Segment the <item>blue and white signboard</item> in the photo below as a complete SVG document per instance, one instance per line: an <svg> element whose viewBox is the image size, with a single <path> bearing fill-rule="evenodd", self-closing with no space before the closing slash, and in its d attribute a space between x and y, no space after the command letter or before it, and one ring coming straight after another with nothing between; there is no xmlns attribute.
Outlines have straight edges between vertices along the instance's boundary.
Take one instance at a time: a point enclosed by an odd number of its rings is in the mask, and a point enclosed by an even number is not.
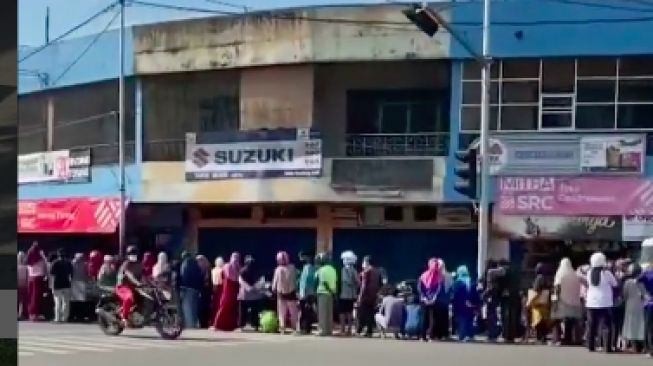
<svg viewBox="0 0 653 366"><path fill-rule="evenodd" d="M311 129L287 129L214 133L199 135L192 133L187 134L185 170L186 181L198 181L232 179L242 179L288 177L317 177L322 175L322 141L317 132Z"/></svg>

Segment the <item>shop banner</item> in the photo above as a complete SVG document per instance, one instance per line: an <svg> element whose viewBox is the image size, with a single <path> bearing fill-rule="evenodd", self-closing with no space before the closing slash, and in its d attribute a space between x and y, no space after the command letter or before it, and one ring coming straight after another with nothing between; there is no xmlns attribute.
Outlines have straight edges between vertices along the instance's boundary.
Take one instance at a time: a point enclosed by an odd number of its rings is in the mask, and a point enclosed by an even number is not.
<svg viewBox="0 0 653 366"><path fill-rule="evenodd" d="M236 136L233 132L214 137L220 142L210 143L206 142L196 143L194 134L187 135L187 147L185 167L186 181L216 180L246 178L299 177L311 177L322 176L322 143L320 138L313 132L308 129L292 129L285 130L239 132Z"/></svg>
<svg viewBox="0 0 653 366"><path fill-rule="evenodd" d="M560 177L500 177L497 182L497 200L500 213L508 215L555 215L572 216L595 215L653 215L653 181L638 178L614 177L591 178L587 177L570 178Z"/></svg>
<svg viewBox="0 0 653 366"><path fill-rule="evenodd" d="M76 183L89 182L91 179L91 156L90 149L76 149L72 150L63 150L33 153L18 156L18 184L40 183L49 182Z"/></svg>
<svg viewBox="0 0 653 366"><path fill-rule="evenodd" d="M612 135L584 134L552 134L512 133L508 134L494 133L489 140L488 153L489 171L490 175L509 176L538 176L545 172L550 175L560 176L591 175L597 176L604 175L642 175L644 171L646 151L646 136L642 134ZM479 146L479 139L471 143L469 147L474 148Z"/></svg>
<svg viewBox="0 0 653 366"><path fill-rule="evenodd" d="M68 199L38 200L21 200L18 204L18 233L114 233L119 223L120 207L120 198L70 198Z"/></svg>
<svg viewBox="0 0 653 366"><path fill-rule="evenodd" d="M628 216L623 216L623 241L641 241L647 238L653 237L653 216L639 216L632 215Z"/></svg>
<svg viewBox="0 0 653 366"><path fill-rule="evenodd" d="M575 217L553 216L518 216L496 215L493 221L493 229L496 234L502 234L517 239L563 240L613 240L618 241L622 240L622 216L585 216Z"/></svg>

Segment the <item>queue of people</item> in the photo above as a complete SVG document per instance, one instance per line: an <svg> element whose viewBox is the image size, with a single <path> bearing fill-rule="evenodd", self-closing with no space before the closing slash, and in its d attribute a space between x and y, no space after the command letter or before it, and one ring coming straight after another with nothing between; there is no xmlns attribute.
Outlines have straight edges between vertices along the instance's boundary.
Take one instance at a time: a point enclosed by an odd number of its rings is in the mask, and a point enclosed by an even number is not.
<svg viewBox="0 0 653 366"><path fill-rule="evenodd" d="M431 258L414 285L390 286L383 271L375 266L371 256L364 257L359 270L357 256L349 250L341 254L342 264L336 266L327 254L299 254L300 268L295 267L289 254L282 251L276 255L276 268L272 274L262 273L255 257L233 253L228 262L216 257L213 267L205 256L184 252L179 260L169 261L167 253L144 253L141 261L135 249L123 264L111 256L93 250L88 257L79 252L70 261L62 249L48 259L37 242L28 251L18 255L19 319L45 320L47 313L45 299L52 297L52 320L61 322L88 317L81 308L76 310L72 305L87 300L92 289L115 288L127 262L132 264L140 278L166 284L176 289L185 327L232 331L250 326L255 332L261 329L261 312L273 310L276 314L279 333L310 334L316 324L319 336L334 335L334 323L339 322L339 335L346 336L358 335L370 337L377 331L384 337L389 333L399 338L439 341L455 338L461 341L471 341L481 334L492 343L500 338L506 342L531 339L553 345L584 345L591 351L601 348L606 352L623 351L653 354L653 267L643 268L627 260L608 262L602 253L593 253L588 264L574 269L569 258L562 259L556 271L543 263L537 264L533 284L524 292L521 287L521 272L507 261L488 262L486 272L475 282L464 264L451 273L442 259ZM125 308L131 307L134 295L122 296L118 285L118 294Z"/></svg>

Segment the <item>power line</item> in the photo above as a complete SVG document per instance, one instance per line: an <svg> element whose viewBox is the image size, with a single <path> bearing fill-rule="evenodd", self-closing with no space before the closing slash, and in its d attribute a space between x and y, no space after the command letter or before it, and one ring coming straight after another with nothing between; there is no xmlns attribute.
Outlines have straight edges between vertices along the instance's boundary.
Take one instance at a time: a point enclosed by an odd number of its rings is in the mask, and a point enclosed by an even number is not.
<svg viewBox="0 0 653 366"><path fill-rule="evenodd" d="M580 0L546 0L546 1L559 3L571 5L579 5L588 7L608 9L614 10L629 11L645 13L653 13L653 8L630 7L621 5L617 5L605 3L591 2ZM627 1L640 3L641 5L643 0L621 0L627 3ZM649 6L653 6L653 3L648 3Z"/></svg>
<svg viewBox="0 0 653 366"><path fill-rule="evenodd" d="M96 34L95 36L82 52L59 74L52 84L55 85L82 59L85 55L99 40L108 30L116 19L120 13L120 11L116 11L114 15L102 30L102 31Z"/></svg>
<svg viewBox="0 0 653 366"><path fill-rule="evenodd" d="M118 3L114 1L113 3L94 14L90 17L83 21L49 42L35 49L31 52L19 59L19 63L24 61L29 58L42 51L53 44L58 42L73 33L87 25L100 16L114 8Z"/></svg>
<svg viewBox="0 0 653 366"><path fill-rule="evenodd" d="M116 111L110 111L101 114L93 115L88 117L56 123L54 127L55 129L59 128L63 128L85 123L94 121L108 117L113 116L117 116L118 112ZM17 136L28 136L38 134L47 131L47 128L37 127L38 128L29 129L26 131L19 132ZM19 128L20 126L20 118L19 120Z"/></svg>
<svg viewBox="0 0 653 366"><path fill-rule="evenodd" d="M217 0L205 0L206 2L218 5L221 5L226 7L235 8L241 9L247 12L247 11L251 10L249 9L251 8L245 5L241 5L223 1Z"/></svg>
<svg viewBox="0 0 653 366"><path fill-rule="evenodd" d="M392 21L382 21L335 18L322 18L276 14L272 12L265 12L269 17L277 19L293 21L301 20L308 21L328 23L360 25L373 27L377 26L385 29L389 29L411 31L417 31L410 22ZM653 21L653 14L651 16L635 17L603 18L568 20L545 20L523 21L492 21L491 26L524 26L557 25L581 25L603 23L627 23L646 22ZM147 1L134 0L133 4L176 10L230 16L243 16L243 13L192 7L173 5L155 3ZM472 22L459 21L448 23L453 26L479 26L483 24L479 21ZM592 4L601 6L601 4L588 3L576 0L546 0L551 1L583 5ZM644 9L635 9L644 13L653 13L653 8L650 10ZM386 25L395 26L406 26L402 28L398 27L391 28Z"/></svg>

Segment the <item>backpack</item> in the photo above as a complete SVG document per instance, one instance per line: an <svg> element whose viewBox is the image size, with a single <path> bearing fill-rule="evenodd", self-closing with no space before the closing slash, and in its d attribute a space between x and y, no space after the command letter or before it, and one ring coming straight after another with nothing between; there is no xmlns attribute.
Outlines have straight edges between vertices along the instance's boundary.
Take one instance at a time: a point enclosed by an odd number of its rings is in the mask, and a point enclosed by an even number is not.
<svg viewBox="0 0 653 366"><path fill-rule="evenodd" d="M278 327L279 327L277 314L273 311L265 311L260 314L260 328L263 333L274 333L278 332Z"/></svg>
<svg viewBox="0 0 653 366"><path fill-rule="evenodd" d="M404 330L407 336L412 337L420 337L422 330L422 309L420 305L416 304L410 304L406 306L406 319L405 323Z"/></svg>

